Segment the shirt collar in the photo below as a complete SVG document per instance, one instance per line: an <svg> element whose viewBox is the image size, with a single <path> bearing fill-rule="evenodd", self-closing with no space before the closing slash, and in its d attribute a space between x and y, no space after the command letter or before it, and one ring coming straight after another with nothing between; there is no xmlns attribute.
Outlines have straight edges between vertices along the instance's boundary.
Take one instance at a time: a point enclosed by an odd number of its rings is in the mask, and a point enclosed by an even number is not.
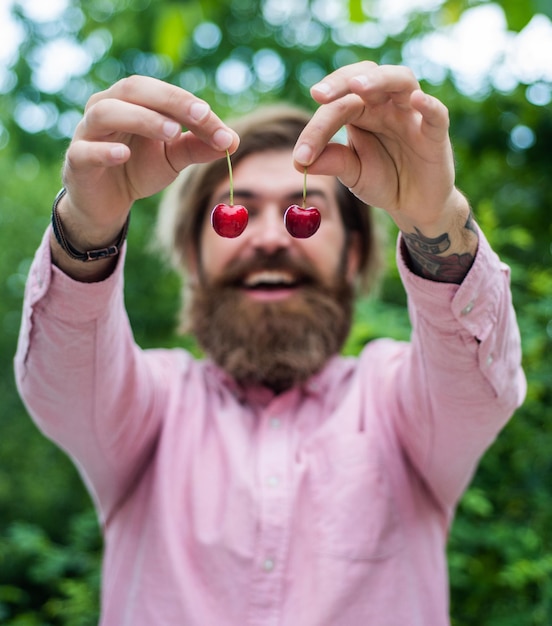
<svg viewBox="0 0 552 626"><path fill-rule="evenodd" d="M329 359L321 370L312 376L304 384L279 394L279 398L287 395L301 393L308 396L319 396L327 394L336 386L340 384L345 377L349 376L354 366L355 361L354 357L346 357L335 355ZM258 406L266 406L278 396L270 388L260 385L241 386L231 376L208 358L205 364L210 379L216 382L217 386L226 389L242 403L247 403Z"/></svg>

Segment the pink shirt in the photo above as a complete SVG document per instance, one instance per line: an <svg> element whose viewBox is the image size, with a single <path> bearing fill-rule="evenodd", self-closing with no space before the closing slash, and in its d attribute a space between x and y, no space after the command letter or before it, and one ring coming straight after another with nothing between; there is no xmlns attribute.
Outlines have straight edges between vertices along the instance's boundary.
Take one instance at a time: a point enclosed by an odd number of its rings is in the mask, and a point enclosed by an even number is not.
<svg viewBox="0 0 552 626"><path fill-rule="evenodd" d="M122 262L111 278L96 284L79 284L51 266L47 234L31 268L16 364L18 387L37 425L73 457L97 505L105 536L101 626L444 626L449 624L445 545L455 505L472 476L478 460L524 397L525 382L520 366L520 343L508 285L509 273L482 237L474 265L461 286L431 282L409 273L398 254L399 267L408 295L413 328L411 344L384 339L369 343L358 358L335 357L306 385L275 397L267 389L239 389L216 367L181 350L142 350L135 345L122 300Z"/></svg>

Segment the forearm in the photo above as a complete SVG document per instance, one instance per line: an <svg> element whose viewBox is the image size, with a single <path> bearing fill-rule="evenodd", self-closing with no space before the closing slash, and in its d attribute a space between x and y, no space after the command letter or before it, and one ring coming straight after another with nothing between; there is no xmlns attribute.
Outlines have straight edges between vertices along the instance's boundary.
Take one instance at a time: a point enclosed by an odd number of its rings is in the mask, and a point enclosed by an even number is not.
<svg viewBox="0 0 552 626"><path fill-rule="evenodd" d="M416 222L403 220L400 215L395 218L403 237L409 255L410 269L418 275L436 281L460 284L472 266L477 250L479 237L468 202L461 193L455 189L449 204L442 213L438 220L430 222Z"/></svg>
<svg viewBox="0 0 552 626"><path fill-rule="evenodd" d="M97 282L105 279L112 273L116 265L120 246L126 235L127 224L120 225L116 222L106 224L95 228L85 225L83 219L78 219L77 212L68 210L69 200L64 192L55 201L53 211L53 224L57 233L52 230L50 237L50 245L52 262L67 275L80 282ZM79 252L95 251L93 260L82 260L73 258L72 254L60 244L63 242Z"/></svg>

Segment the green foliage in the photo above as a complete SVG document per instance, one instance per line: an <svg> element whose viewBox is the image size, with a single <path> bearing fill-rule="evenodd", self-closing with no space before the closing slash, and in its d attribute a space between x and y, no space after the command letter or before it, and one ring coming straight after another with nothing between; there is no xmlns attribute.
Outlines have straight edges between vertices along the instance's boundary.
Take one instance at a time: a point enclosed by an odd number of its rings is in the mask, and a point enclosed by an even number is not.
<svg viewBox="0 0 552 626"><path fill-rule="evenodd" d="M93 511L89 510L70 519L63 543L54 543L44 530L35 524L14 521L0 536L0 622L9 626L54 626L65 624L76 626L94 626L98 619L98 609L100 546L97 524Z"/></svg>
<svg viewBox="0 0 552 626"><path fill-rule="evenodd" d="M71 462L35 429L16 394L12 371L24 284L31 259L49 218L49 204L60 186L59 171L72 119L80 116L88 95L131 73L145 73L176 83L208 100L220 115L251 109L260 101L290 99L310 107L308 86L337 66L365 58L388 63L401 63L404 42L440 25L453 23L480 0L446 0L441 9L413 15L402 32L385 36L370 48L339 39L343 35L311 12L309 19L282 20L274 9L279 2L128 0L73 2L57 25L31 20L17 9L26 33L0 99L0 354L2 410L0 416L0 623L12 626L85 626L96 623L101 542L90 501ZM460 185L472 202L474 213L499 255L511 266L513 295L522 331L524 365L528 381L528 399L486 455L459 508L449 546L454 626L539 626L552 624L552 503L549 478L552 470L552 223L549 216L552 203L552 117L549 106L538 106L527 99L527 84L506 93L490 92L486 98L470 99L457 91L450 77L440 84L424 86L449 106ZM179 280L151 254L145 252L153 226L157 197L141 202L133 212L126 277L126 300L137 339L144 346L181 344L195 350L192 340L175 337L174 329L179 303ZM366 341L381 336L409 339L404 292L394 268L392 240L389 247L389 271L377 297L360 301L346 352L354 355ZM93 52L89 71L68 81L61 89L51 92L38 88L35 75L37 53L54 32L65 34ZM552 15L549 0L502 0L510 29L521 30L537 12ZM51 116L41 131L24 130L16 113L29 103ZM345 2L351 33L372 17L373 2ZM236 62L245 73L247 87L237 92L221 83L220 68ZM512 138L520 126L533 132L534 143L521 148Z"/></svg>

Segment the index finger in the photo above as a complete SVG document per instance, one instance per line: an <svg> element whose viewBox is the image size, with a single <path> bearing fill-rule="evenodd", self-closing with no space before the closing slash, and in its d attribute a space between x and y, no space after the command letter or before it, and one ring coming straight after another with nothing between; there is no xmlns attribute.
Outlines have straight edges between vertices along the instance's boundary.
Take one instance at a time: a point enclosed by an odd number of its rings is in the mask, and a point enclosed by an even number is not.
<svg viewBox="0 0 552 626"><path fill-rule="evenodd" d="M133 76L122 79L106 90L91 97L87 106L88 108L100 100L107 98L116 99L137 105L161 114L177 122L189 130L200 139L218 150L224 150L231 146L237 138L236 133L225 124L211 109L208 103L189 92L179 87L151 77L143 76Z"/></svg>
<svg viewBox="0 0 552 626"><path fill-rule="evenodd" d="M364 112L364 105L361 99L351 94L335 101L321 106L314 114L301 133L296 143L293 154L295 161L302 166L309 166L315 161L335 135L342 127L354 122Z"/></svg>
<svg viewBox="0 0 552 626"><path fill-rule="evenodd" d="M361 97L369 104L376 104L384 102L391 98L398 104L408 101L411 93L421 87L412 71L408 67L392 65L378 65L368 60L340 68L327 76L311 88L311 95L318 103L328 103L349 93L355 93Z"/></svg>

